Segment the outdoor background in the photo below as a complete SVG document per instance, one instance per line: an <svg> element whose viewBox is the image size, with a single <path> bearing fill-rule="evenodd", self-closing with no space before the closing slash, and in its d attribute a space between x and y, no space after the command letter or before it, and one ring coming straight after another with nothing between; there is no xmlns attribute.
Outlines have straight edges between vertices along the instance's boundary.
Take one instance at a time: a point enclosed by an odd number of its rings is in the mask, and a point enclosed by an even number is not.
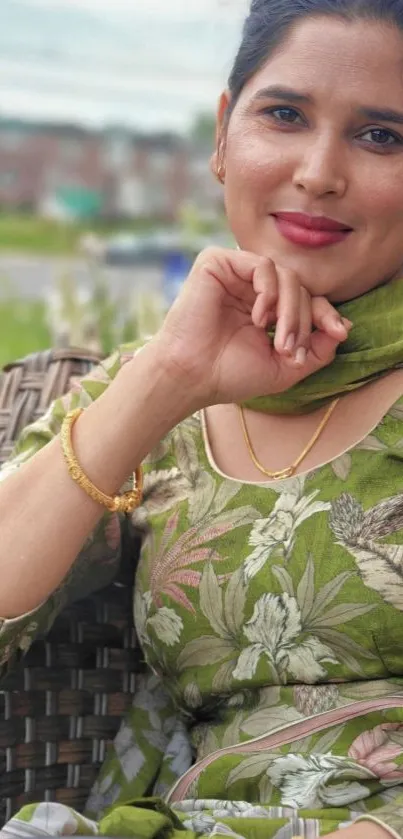
<svg viewBox="0 0 403 839"><path fill-rule="evenodd" d="M27 353L50 346L93 347L107 352L117 343L154 333L172 302L198 250L212 242L232 243L224 219L221 189L209 172L209 158L213 148L215 107L237 47L247 0L0 0L0 366Z"/></svg>

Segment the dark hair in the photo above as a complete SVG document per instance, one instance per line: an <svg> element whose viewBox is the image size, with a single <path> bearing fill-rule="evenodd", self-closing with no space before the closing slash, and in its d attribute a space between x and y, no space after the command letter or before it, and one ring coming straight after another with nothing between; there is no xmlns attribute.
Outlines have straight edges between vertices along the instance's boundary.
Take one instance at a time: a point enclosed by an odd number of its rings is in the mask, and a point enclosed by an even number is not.
<svg viewBox="0 0 403 839"><path fill-rule="evenodd" d="M293 27L302 19L309 17L329 16L351 22L359 20L378 21L393 24L403 30L403 0L252 0L249 14L244 24L241 43L227 84L231 94L231 102L227 112L228 119L245 84L264 64L275 50L286 38Z"/></svg>

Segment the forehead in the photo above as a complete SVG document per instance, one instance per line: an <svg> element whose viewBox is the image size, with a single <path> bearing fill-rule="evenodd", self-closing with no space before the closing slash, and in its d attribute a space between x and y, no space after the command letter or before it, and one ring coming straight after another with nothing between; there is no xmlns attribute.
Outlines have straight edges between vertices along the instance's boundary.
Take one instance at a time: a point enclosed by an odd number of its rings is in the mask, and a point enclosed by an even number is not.
<svg viewBox="0 0 403 839"><path fill-rule="evenodd" d="M269 84L282 82L313 95L318 93L333 99L339 95L351 99L367 100L372 104L387 104L384 100L385 95L390 99L393 94L400 100L393 103L403 105L403 33L391 24L372 21L357 21L353 23L334 18L319 17L305 19L296 25L263 66L248 82L243 91L242 98L252 96L256 91ZM387 101L391 107L393 101Z"/></svg>

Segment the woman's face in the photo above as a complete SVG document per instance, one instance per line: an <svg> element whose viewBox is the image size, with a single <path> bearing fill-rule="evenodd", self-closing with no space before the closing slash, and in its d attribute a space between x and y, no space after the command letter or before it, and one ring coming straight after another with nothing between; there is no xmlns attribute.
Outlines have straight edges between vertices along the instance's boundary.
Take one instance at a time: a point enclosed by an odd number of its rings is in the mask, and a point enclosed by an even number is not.
<svg viewBox="0 0 403 839"><path fill-rule="evenodd" d="M222 128L222 118L228 99L225 93L221 99L219 121L224 141L225 185L225 205L230 226L240 248L273 258L275 262L298 272L310 293L326 295L333 303L351 299L399 275L403 265L403 36L391 25L362 21L347 24L337 19L321 17L302 21L244 88L230 118L227 128ZM339 236L340 240L315 246L299 239L298 230L274 216L284 212L326 217L337 221L350 231Z"/></svg>

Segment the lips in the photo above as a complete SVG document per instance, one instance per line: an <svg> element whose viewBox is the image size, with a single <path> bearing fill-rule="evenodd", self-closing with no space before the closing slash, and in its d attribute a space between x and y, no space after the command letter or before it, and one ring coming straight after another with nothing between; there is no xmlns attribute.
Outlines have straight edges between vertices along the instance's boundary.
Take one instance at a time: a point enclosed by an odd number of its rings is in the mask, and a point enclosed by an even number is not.
<svg viewBox="0 0 403 839"><path fill-rule="evenodd" d="M352 233L352 228L347 227L342 223L338 221L324 217L312 216L290 212L281 212L272 216L278 232L283 238L293 245L299 247L312 249L321 248L338 245L346 240Z"/></svg>
<svg viewBox="0 0 403 839"><path fill-rule="evenodd" d="M333 219L322 216L311 216L304 214L289 212L279 212L272 215L278 220L288 222L298 227L308 230L334 232L349 232L353 229L345 224L337 221Z"/></svg>

